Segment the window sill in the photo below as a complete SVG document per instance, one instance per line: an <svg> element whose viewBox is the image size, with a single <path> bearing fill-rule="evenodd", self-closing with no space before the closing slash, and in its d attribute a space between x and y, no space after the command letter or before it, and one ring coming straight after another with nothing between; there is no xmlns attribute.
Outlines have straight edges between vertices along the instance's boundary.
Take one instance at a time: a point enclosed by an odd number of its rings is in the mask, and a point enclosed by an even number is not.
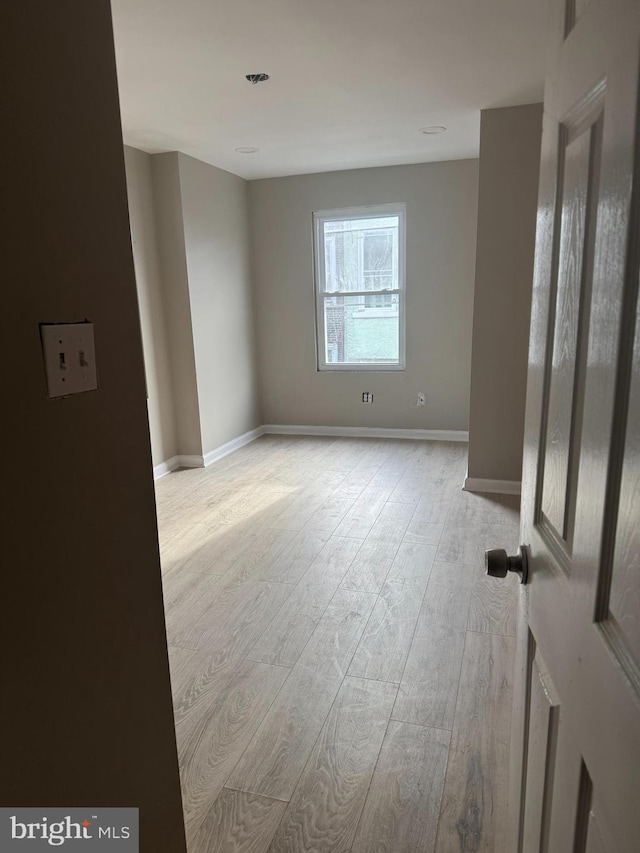
<svg viewBox="0 0 640 853"><path fill-rule="evenodd" d="M384 365L380 364L362 365L333 365L329 366L321 365L317 367L317 372L326 373L393 373L406 372L406 365Z"/></svg>

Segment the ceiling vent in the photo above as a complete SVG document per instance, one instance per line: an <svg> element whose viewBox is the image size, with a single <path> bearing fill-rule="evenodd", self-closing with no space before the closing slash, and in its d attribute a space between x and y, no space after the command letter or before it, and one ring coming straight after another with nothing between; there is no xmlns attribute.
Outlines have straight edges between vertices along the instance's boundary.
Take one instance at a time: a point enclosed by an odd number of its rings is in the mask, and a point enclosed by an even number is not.
<svg viewBox="0 0 640 853"><path fill-rule="evenodd" d="M266 81L269 79L269 75L265 73L260 73L256 74L249 74L245 75L247 80L254 85L258 83Z"/></svg>

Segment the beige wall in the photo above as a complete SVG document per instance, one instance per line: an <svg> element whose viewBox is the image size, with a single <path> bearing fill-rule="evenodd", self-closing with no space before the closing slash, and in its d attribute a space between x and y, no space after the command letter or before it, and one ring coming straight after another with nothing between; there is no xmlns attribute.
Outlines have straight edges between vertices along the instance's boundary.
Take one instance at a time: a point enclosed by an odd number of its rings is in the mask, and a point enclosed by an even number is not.
<svg viewBox="0 0 640 853"><path fill-rule="evenodd" d="M137 273L148 381L151 434L155 465L177 454L201 457L260 425L260 420L254 338L249 253L248 193L246 180L177 152L152 155L126 148L128 185ZM173 450L164 436L174 434ZM157 232L157 256L154 240ZM170 376L164 368L170 364Z"/></svg>
<svg viewBox="0 0 640 853"><path fill-rule="evenodd" d="M151 163L151 155L125 145L125 162L130 221L144 354L150 431L153 463L157 465L175 456L177 451L170 355L157 246Z"/></svg>
<svg viewBox="0 0 640 853"><path fill-rule="evenodd" d="M184 238L194 347L202 449L204 454L260 425L255 357L250 277L247 182L241 178L185 155L178 154Z"/></svg>
<svg viewBox="0 0 640 853"><path fill-rule="evenodd" d="M337 172L251 181L249 185L252 237L252 264L263 419L265 423L467 430L468 419L478 163L473 160ZM407 212L407 328L406 371L401 373L321 373L316 370L314 306L312 212L316 210L405 201ZM427 392L427 407L415 408L415 399L419 391ZM373 391L374 404L361 404L361 391Z"/></svg>
<svg viewBox="0 0 640 853"><path fill-rule="evenodd" d="M177 454L201 456L203 452L199 406L196 377L196 368L186 255L178 153L172 152L152 156L153 189L156 209L156 222L172 374Z"/></svg>
<svg viewBox="0 0 640 853"><path fill-rule="evenodd" d="M4 515L1 647L3 651L2 762L0 801L8 806L126 805L140 807L142 853L185 853L160 576L140 328L127 211L125 180L109 0L33 0L12 4L0 27L4 119L11 132L2 134L3 202L12 212L4 224L5 328L3 337L6 359L4 424L8 452L3 461L3 490L9 501ZM87 319L94 322L99 390L56 400L47 400L38 323Z"/></svg>
<svg viewBox="0 0 640 853"><path fill-rule="evenodd" d="M519 481L521 477L529 331L542 118L542 104L482 111L481 118L479 199L470 410L469 477L474 478Z"/></svg>

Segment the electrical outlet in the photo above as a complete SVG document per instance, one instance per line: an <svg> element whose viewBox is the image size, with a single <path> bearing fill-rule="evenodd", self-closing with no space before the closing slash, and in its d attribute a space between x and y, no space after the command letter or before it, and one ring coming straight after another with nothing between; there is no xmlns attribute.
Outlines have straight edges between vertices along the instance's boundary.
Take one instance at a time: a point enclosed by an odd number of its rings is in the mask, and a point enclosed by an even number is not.
<svg viewBox="0 0 640 853"><path fill-rule="evenodd" d="M95 360L93 323L88 322L64 324L39 324L46 372L48 398L54 398L96 389L97 383Z"/></svg>
<svg viewBox="0 0 640 853"><path fill-rule="evenodd" d="M419 392L417 396L417 406L420 407L424 407L426 404L426 393L422 392Z"/></svg>
<svg viewBox="0 0 640 853"><path fill-rule="evenodd" d="M362 392L362 402L365 403L373 403L373 393L369 392Z"/></svg>

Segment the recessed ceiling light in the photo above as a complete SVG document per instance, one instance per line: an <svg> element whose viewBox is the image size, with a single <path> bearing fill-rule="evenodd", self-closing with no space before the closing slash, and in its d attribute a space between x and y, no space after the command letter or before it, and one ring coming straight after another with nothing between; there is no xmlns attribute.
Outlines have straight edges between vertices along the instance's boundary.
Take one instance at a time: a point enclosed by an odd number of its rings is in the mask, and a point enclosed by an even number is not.
<svg viewBox="0 0 640 853"><path fill-rule="evenodd" d="M252 154L257 153L259 149L255 147L238 147L234 149L235 152L243 154Z"/></svg>
<svg viewBox="0 0 640 853"><path fill-rule="evenodd" d="M419 129L421 133L427 135L437 135L445 132L447 128L443 126L430 126Z"/></svg>
<svg viewBox="0 0 640 853"><path fill-rule="evenodd" d="M267 81L269 79L269 75L265 73L260 73L256 74L248 74L244 76L250 83L254 85L258 83Z"/></svg>

